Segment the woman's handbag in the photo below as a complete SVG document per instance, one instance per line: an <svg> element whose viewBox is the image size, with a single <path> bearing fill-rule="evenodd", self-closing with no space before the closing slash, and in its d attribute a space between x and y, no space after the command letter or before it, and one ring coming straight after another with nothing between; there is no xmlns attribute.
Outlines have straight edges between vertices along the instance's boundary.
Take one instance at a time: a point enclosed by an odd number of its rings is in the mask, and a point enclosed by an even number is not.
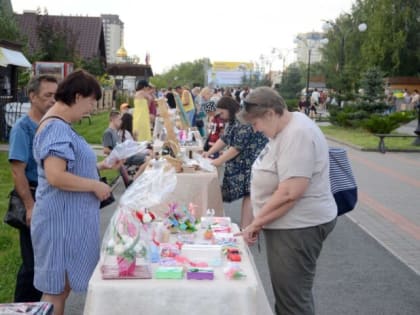
<svg viewBox="0 0 420 315"><path fill-rule="evenodd" d="M342 148L329 148L330 177L331 190L337 205L338 212L338 216L346 213L354 209L356 205L358 197L357 192L357 186L347 154L346 150Z"/></svg>
<svg viewBox="0 0 420 315"><path fill-rule="evenodd" d="M100 209L101 209L111 204L115 201L115 198L112 192L111 192L110 196L106 199L101 201L100 204ZM102 177L101 176L100 181L106 184L108 184L107 179L106 177Z"/></svg>
<svg viewBox="0 0 420 315"><path fill-rule="evenodd" d="M5 223L15 228L20 229L27 228L26 221L26 209L24 205L22 200L14 188L9 195L9 206L6 212L4 219L4 223ZM35 201L35 190L37 189L30 187L31 193Z"/></svg>

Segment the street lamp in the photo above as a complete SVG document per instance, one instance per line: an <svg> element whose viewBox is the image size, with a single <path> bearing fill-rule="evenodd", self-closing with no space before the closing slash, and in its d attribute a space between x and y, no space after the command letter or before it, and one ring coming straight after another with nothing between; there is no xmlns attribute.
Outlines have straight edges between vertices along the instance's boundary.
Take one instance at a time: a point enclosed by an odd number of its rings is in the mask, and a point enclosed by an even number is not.
<svg viewBox="0 0 420 315"><path fill-rule="evenodd" d="M418 122L416 130L414 132L417 136L413 142L412 144L418 146L420 146L420 104L417 104L417 116Z"/></svg>
<svg viewBox="0 0 420 315"><path fill-rule="evenodd" d="M353 30L350 28L346 30L348 31L344 32L343 31L338 24L332 21L326 20L324 24L323 25L323 29L325 32L329 32L332 28L340 37L339 56L338 68L340 77L340 82L339 93L341 93L341 84L343 81L343 74L345 62L345 42L347 35ZM367 29L367 25L366 23L362 23L357 26L359 32L365 32Z"/></svg>
<svg viewBox="0 0 420 315"><path fill-rule="evenodd" d="M295 40L296 45L299 41L300 42L304 44L308 51L307 68L306 89L306 101L309 105L309 91L310 73L311 59L312 49L314 49L317 42L324 44L328 43L328 39L320 37L320 33L316 33L312 32L314 33L308 33L306 36L298 35Z"/></svg>

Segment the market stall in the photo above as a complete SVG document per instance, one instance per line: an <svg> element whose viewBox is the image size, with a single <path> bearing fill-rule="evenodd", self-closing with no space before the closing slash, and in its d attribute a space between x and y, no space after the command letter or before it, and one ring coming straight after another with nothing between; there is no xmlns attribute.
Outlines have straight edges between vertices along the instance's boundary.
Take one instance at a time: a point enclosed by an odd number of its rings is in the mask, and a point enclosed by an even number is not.
<svg viewBox="0 0 420 315"><path fill-rule="evenodd" d="M236 280L228 280L224 274L223 266L214 269L214 280L189 280L185 278L181 279L133 279L103 280L99 263L90 281L84 312L85 315L149 314L154 315L170 313L174 314L257 315L261 314L268 315L272 314L266 295L248 247L238 237L238 245L242 260L240 264L245 278ZM153 272L158 268L158 264L152 264Z"/></svg>
<svg viewBox="0 0 420 315"><path fill-rule="evenodd" d="M245 315L272 314L260 279L250 252L242 238L236 235L240 230L228 217L218 216L215 210L207 210L204 216L200 209L207 209L194 204L191 192L198 185L187 176L200 176L199 173L188 174L176 173L173 167L163 158L152 162L151 168L147 170L129 186L119 200L104 236L102 244L101 257L90 280L84 312L85 315L148 314L214 314ZM217 180L217 174L205 173L201 175ZM184 197L178 189L180 185L183 189ZM220 206L219 211L224 212Z"/></svg>

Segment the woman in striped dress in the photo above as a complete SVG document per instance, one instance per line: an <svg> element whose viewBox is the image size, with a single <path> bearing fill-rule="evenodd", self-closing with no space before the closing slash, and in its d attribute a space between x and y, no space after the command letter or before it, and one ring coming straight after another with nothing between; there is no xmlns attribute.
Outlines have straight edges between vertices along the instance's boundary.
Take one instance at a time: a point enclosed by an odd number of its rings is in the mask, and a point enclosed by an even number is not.
<svg viewBox="0 0 420 315"><path fill-rule="evenodd" d="M70 124L79 120L86 114L91 112L96 102L101 96L101 89L95 78L82 70L72 73L59 84L55 97L56 101L40 122L34 141L34 157L38 165L39 183L31 225L31 232L35 262L34 286L43 293L42 300L53 303L55 315L64 313L65 301L71 291L86 291L88 282L98 261L100 249L99 210L100 201L109 197L111 193L110 187L99 181L97 168L105 168L105 164L96 162L96 155L85 140L72 129Z"/></svg>

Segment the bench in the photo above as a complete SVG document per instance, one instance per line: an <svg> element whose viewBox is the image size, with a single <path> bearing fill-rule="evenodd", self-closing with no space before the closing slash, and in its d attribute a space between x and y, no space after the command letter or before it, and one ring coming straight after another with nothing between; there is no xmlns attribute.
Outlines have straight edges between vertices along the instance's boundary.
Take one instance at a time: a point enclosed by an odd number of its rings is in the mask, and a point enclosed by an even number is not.
<svg viewBox="0 0 420 315"><path fill-rule="evenodd" d="M88 119L89 125L91 125L91 115L89 114L85 115L84 114L82 118L79 122L80 125L83 119L84 117L84 119Z"/></svg>
<svg viewBox="0 0 420 315"><path fill-rule="evenodd" d="M384 153L386 152L386 148L385 146L384 139L387 137L394 138L398 137L403 138L414 138L418 137L415 135L411 135L393 134L373 134L378 137L379 137L379 141L378 148L379 152Z"/></svg>

